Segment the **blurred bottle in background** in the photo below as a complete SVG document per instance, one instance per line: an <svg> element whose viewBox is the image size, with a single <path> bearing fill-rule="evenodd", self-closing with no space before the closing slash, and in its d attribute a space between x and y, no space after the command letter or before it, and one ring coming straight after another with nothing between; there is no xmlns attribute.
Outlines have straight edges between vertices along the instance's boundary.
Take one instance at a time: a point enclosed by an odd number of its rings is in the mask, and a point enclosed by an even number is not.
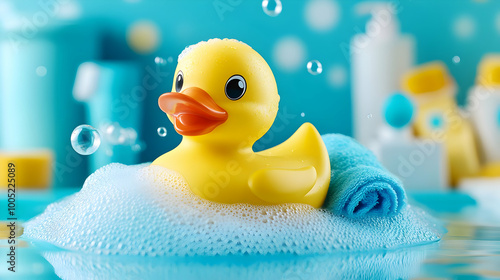
<svg viewBox="0 0 500 280"><path fill-rule="evenodd" d="M141 72L138 64L134 62L118 61L97 61L82 63L78 69L73 92L75 99L84 103L86 108L86 122L95 126L100 133L102 140L100 148L90 156L90 171L92 172L105 165L114 162L126 164L135 164L139 162L139 153L144 147L143 142L139 140L142 130L140 126L142 117L142 104L146 96L146 89L140 85Z"/></svg>
<svg viewBox="0 0 500 280"><path fill-rule="evenodd" d="M79 186L87 176L87 160L72 149L69 138L73 129L83 123L83 106L74 100L71 94L77 68L80 63L98 58L99 54L97 32L88 24L79 24L52 19L42 26L35 26L29 22L11 26L2 31L0 47L0 123L2 132L0 138L0 148L8 151L47 150L53 153L54 157L51 169L54 174L53 185L58 186Z"/></svg>
<svg viewBox="0 0 500 280"><path fill-rule="evenodd" d="M455 97L457 91L457 87L455 82L448 72L446 66L440 62L431 62L422 65L406 73L403 79L403 86L404 90L412 95L418 106L418 110L413 128L416 136L424 139L428 139L435 143L444 143L448 160L450 181L452 185L457 185L461 179L478 175L480 168L480 160L473 128L469 120L463 116L456 102Z"/></svg>
<svg viewBox="0 0 500 280"><path fill-rule="evenodd" d="M370 2L364 2L356 6L358 15L372 14L366 26L366 32L353 37L350 46L352 69L352 92L354 136L360 143L372 149L374 140L385 122L383 115L383 106L389 95L400 90L401 75L414 65L415 41L411 35L401 35L397 14L397 7L390 3Z"/></svg>

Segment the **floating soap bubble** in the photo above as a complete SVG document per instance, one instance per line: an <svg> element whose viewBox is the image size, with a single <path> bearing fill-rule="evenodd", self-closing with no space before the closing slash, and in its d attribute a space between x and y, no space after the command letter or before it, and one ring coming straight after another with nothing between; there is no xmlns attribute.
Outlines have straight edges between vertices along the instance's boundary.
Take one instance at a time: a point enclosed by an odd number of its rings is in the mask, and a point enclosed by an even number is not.
<svg viewBox="0 0 500 280"><path fill-rule="evenodd" d="M262 7L264 12L268 15L273 17L277 16L281 13L282 9L282 4L280 0L263 0L262 3Z"/></svg>
<svg viewBox="0 0 500 280"><path fill-rule="evenodd" d="M322 65L318 60L312 60L307 63L307 69L310 74L315 75L321 74L323 70Z"/></svg>
<svg viewBox="0 0 500 280"><path fill-rule="evenodd" d="M158 135L161 137L165 137L167 135L167 131L165 127L159 127L157 130Z"/></svg>
<svg viewBox="0 0 500 280"><path fill-rule="evenodd" d="M454 56L452 59L453 63L457 64L460 63L461 59L459 56Z"/></svg>
<svg viewBox="0 0 500 280"><path fill-rule="evenodd" d="M107 123L101 126L100 128L104 135L103 136L106 141L110 144L115 145L132 145L136 143L138 135L136 130L132 128L123 128L117 121L112 123Z"/></svg>
<svg viewBox="0 0 500 280"><path fill-rule="evenodd" d="M305 117L305 113L303 112L299 115L301 115L301 117Z"/></svg>
<svg viewBox="0 0 500 280"><path fill-rule="evenodd" d="M101 143L101 139L99 134L97 130L93 127L89 125L80 125L74 129L71 135L71 143L74 150L78 153L82 155L89 155L94 153L99 147Z"/></svg>
<svg viewBox="0 0 500 280"><path fill-rule="evenodd" d="M106 140L111 144L123 144L125 141L125 137L122 132L122 128L116 123L111 123L113 124L108 124L104 126L104 132Z"/></svg>
<svg viewBox="0 0 500 280"><path fill-rule="evenodd" d="M137 132L135 129L131 128L122 128L122 135L124 135L125 140L124 144L127 145L132 145L136 143L138 138Z"/></svg>
<svg viewBox="0 0 500 280"><path fill-rule="evenodd" d="M167 64L167 60L163 59L165 58L159 57L155 57L155 60L154 60L157 65L163 66Z"/></svg>
<svg viewBox="0 0 500 280"><path fill-rule="evenodd" d="M139 152L145 150L146 146L146 143L143 141L138 141L131 146L132 151L137 152Z"/></svg>
<svg viewBox="0 0 500 280"><path fill-rule="evenodd" d="M173 57L171 56L167 58L168 63L172 63L173 61Z"/></svg>
<svg viewBox="0 0 500 280"><path fill-rule="evenodd" d="M135 143L137 144L132 145L132 151L136 152L140 152L140 151L144 150L143 144L142 146L140 143Z"/></svg>

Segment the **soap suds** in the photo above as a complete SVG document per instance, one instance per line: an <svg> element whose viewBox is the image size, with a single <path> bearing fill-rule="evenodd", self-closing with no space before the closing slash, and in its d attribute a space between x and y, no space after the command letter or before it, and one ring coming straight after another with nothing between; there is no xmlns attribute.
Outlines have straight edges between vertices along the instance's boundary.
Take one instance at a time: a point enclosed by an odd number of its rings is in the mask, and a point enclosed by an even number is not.
<svg viewBox="0 0 500 280"><path fill-rule="evenodd" d="M359 219L351 219L334 215L326 209L316 209L308 205L292 204L269 206L259 206L244 204L221 204L202 199L192 193L184 180L179 174L159 166L141 165L129 166L118 164L111 164L98 170L87 179L81 191L47 207L44 213L26 223L23 238L45 241L66 249L108 255L188 256L239 255L313 254L340 251L356 251L386 248L397 248L432 242L440 239L442 228L423 210L410 206L394 217L375 217Z"/></svg>

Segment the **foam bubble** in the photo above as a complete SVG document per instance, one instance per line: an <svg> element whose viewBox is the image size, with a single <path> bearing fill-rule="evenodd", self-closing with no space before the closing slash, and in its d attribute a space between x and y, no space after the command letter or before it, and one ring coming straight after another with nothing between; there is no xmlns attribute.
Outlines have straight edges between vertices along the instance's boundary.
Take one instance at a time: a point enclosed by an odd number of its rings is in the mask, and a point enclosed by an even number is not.
<svg viewBox="0 0 500 280"><path fill-rule="evenodd" d="M325 209L319 210L305 204L289 204L269 206L258 206L246 204L221 204L202 199L192 193L183 178L175 172L158 166L146 165L129 166L118 164L110 164L98 170L87 179L81 191L59 202L49 205L44 213L25 224L24 238L45 241L66 249L108 255L188 256L239 255L312 254L340 251L394 248L427 243L439 240L441 231L423 210L408 206L398 216L382 218L350 219L334 215Z"/></svg>

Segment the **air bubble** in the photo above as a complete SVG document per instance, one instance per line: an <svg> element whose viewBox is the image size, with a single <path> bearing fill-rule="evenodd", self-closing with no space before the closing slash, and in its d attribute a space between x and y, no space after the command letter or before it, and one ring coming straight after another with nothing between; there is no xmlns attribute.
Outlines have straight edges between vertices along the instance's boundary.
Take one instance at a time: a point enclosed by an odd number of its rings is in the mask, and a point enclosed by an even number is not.
<svg viewBox="0 0 500 280"><path fill-rule="evenodd" d="M321 74L323 70L322 65L318 60L312 60L307 63L307 69L309 73L313 75L317 75Z"/></svg>
<svg viewBox="0 0 500 280"><path fill-rule="evenodd" d="M156 64L160 66L163 66L167 64L167 60L166 60L163 58L158 56L157 58L156 56L154 60L155 64Z"/></svg>
<svg viewBox="0 0 500 280"><path fill-rule="evenodd" d="M158 135L161 137L166 137L167 135L167 131L165 127L159 127L157 130Z"/></svg>
<svg viewBox="0 0 500 280"><path fill-rule="evenodd" d="M279 15L281 13L282 9L282 4L280 0L263 0L262 3L262 8L265 13L270 16L275 17Z"/></svg>
<svg viewBox="0 0 500 280"><path fill-rule="evenodd" d="M94 153L99 147L101 143L101 139L98 131L93 127L89 125L80 125L74 129L71 135L71 144L74 150L78 153L82 155L89 155Z"/></svg>

